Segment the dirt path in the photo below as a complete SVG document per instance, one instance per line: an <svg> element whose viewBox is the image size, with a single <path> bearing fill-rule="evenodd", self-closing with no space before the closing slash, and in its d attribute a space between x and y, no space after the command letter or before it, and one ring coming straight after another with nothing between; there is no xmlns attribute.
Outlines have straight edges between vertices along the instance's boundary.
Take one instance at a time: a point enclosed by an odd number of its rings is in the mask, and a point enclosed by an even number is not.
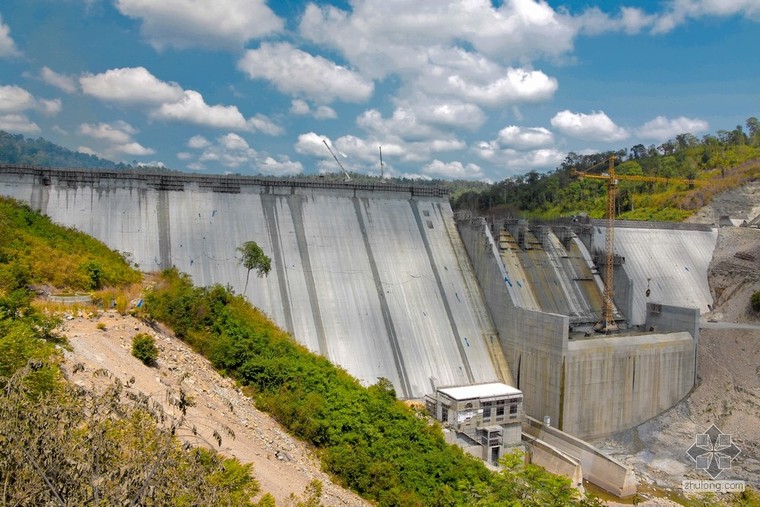
<svg viewBox="0 0 760 507"><path fill-rule="evenodd" d="M128 389L145 393L164 405L165 410L172 411L167 402L167 393L177 394L180 384L196 404L187 410L186 430L179 433L181 438L194 444L210 446L245 463L253 463L255 476L260 483L262 491L271 493L280 505L289 505L291 494L301 496L309 482L315 479L323 482L323 504L329 506L361 506L370 504L353 493L334 484L320 468L318 459L307 445L288 435L276 421L253 407L252 401L241 393L232 381L217 374L206 360L193 352L187 345L167 333L158 333L133 317L107 312L95 318L67 317L63 329L73 350L65 353L64 368L72 382L87 388L110 382L107 376L94 374L99 370L106 370L125 384L132 384ZM147 367L131 355L131 338L140 331L155 337L160 350L157 367ZM219 447L213 435L215 429L223 438ZM193 425L197 429L198 437L192 434ZM105 325L105 330L98 329L99 322Z"/></svg>

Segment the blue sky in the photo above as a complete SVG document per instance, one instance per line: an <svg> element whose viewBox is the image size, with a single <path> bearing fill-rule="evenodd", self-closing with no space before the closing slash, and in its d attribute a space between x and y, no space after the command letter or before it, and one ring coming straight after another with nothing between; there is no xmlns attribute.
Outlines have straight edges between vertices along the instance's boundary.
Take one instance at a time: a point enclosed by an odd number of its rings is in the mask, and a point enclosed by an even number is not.
<svg viewBox="0 0 760 507"><path fill-rule="evenodd" d="M352 0L348 1L254 0L3 0L0 4L0 129L33 137L42 137L69 148L119 161L155 164L192 172L289 175L340 170L324 143L328 143L347 170L379 175L379 146L387 175L429 178L461 178L496 181L532 170L547 171L556 168L570 150L580 153L662 143L686 131L698 136L734 128L760 113L760 0L576 1L488 0Z"/></svg>

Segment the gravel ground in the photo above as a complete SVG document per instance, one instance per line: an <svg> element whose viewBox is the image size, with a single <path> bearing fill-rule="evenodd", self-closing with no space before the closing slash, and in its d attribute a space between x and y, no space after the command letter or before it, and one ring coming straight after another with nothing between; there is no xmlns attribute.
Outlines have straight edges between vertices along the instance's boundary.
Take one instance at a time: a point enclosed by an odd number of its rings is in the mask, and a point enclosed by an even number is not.
<svg viewBox="0 0 760 507"><path fill-rule="evenodd" d="M254 474L264 493L270 492L281 506L293 504L291 495L301 496L311 480L321 480L324 486L322 501L325 506L361 506L370 504L353 493L334 484L328 475L321 471L318 459L307 445L288 435L276 421L254 407L252 401L240 392L232 381L217 374L206 360L168 332L158 332L137 319L114 312L106 312L94 318L68 316L63 329L73 350L65 353L65 369L72 382L87 388L96 388L113 381L107 376L94 374L100 370L107 370L113 378L119 378L131 390L144 393L163 405L166 411L172 412L172 407L168 406L167 397L178 393L180 386L191 396L196 404L187 411L185 430L180 432L181 438L192 443L215 448L224 454L254 465ZM157 367L147 367L131 355L131 340L136 333L147 333L155 337L160 352ZM217 445L213 434L216 430L223 438L221 446ZM104 330L98 329L98 324L106 325ZM197 428L197 437L191 430Z"/></svg>
<svg viewBox="0 0 760 507"><path fill-rule="evenodd" d="M721 474L718 479L740 479L760 489L760 316L752 311L749 302L751 294L760 290L760 230L746 227L725 227L720 230L708 277L714 303L712 312L702 316L703 321L698 348L698 384L687 398L665 413L635 428L595 443L609 453L634 468L641 481L676 490L684 479L706 479L710 477L697 470L686 452L695 441L695 436L714 424L724 433L730 434L734 443L741 449L741 453L732 463L732 467ZM694 216L691 222L716 223L721 215L750 220L760 213L760 181L717 196L714 202Z"/></svg>

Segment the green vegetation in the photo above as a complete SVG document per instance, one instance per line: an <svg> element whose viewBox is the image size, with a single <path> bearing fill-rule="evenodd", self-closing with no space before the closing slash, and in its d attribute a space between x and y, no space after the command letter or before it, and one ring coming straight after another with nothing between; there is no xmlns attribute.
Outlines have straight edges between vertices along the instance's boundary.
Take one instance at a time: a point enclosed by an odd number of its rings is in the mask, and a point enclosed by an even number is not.
<svg viewBox="0 0 760 507"><path fill-rule="evenodd" d="M710 201L715 194L741 185L760 176L760 123L754 116L746 121L747 134L741 125L732 131L720 131L715 135L706 135L700 140L690 134L683 134L659 146L636 145L628 149L590 155L570 153L555 171L543 174L533 171L495 183L487 189L462 192L457 196L452 195L452 205L455 210L469 209L481 214L518 217L553 218L586 212L593 218L602 218L606 211L606 189L603 181L573 177L573 171L599 173L606 172L609 156L616 155L616 174L624 175L706 180L704 184L691 188L687 185L619 180L616 215L622 219L677 221L682 220Z"/></svg>
<svg viewBox="0 0 760 507"><path fill-rule="evenodd" d="M123 404L121 383L115 382L102 394L82 392L62 381L44 394L28 387L28 378L40 364L31 363L11 378L0 400L0 440L3 450L0 454L0 505L148 505L181 506L204 505L251 506L250 500L259 488L251 475L250 467L206 449L184 447L173 435L181 421L171 417L169 426L161 426L167 415L156 409L147 397L135 397L131 404Z"/></svg>
<svg viewBox="0 0 760 507"><path fill-rule="evenodd" d="M88 392L73 386L65 380L58 366L62 355L56 345L66 345L54 331L60 322L33 305L33 294L26 286L31 283L69 289L79 289L93 285L93 267L97 266L97 285L112 285L120 287L140 279L140 274L132 270L121 257L93 239L75 231L52 225L49 220L10 200L0 198L0 328L0 492L0 505L165 505L170 506L211 505L246 506L259 488L248 467L211 451L182 446L174 435L184 419L161 412L148 397L128 397L117 381L103 393ZM85 266L64 272L67 266Z"/></svg>
<svg viewBox="0 0 760 507"><path fill-rule="evenodd" d="M32 165L52 167L106 168L115 168L123 166L110 161L91 155L79 152L74 152L56 145L41 138L35 139L25 139L23 135L16 135L0 130L0 161L12 164Z"/></svg>
<svg viewBox="0 0 760 507"><path fill-rule="evenodd" d="M169 324L177 335L211 360L216 367L251 389L258 407L268 411L293 433L319 448L324 468L361 495L382 505L495 505L490 501L503 490L503 482L486 469L482 462L445 443L439 425L431 426L427 420L397 400L391 383L384 379L366 389L343 370L307 350L270 322L267 317L221 286L195 288L188 276L169 269L162 274L162 282L145 295L145 309L150 317ZM526 498L539 502L545 489L540 480L569 490L555 505L585 505L565 481L533 467L525 478L530 488L525 489Z"/></svg>
<svg viewBox="0 0 760 507"><path fill-rule="evenodd" d="M752 294L750 302L752 308L755 312L760 313L760 291L759 291Z"/></svg>
<svg viewBox="0 0 760 507"><path fill-rule="evenodd" d="M141 274L130 268L119 254L109 249L103 244L80 232L55 225L47 218L34 211L30 207L19 204L9 198L0 197L0 238L4 238L0 246L0 291L11 291L33 285L45 285L73 290L95 290L108 286L115 286L138 282L141 278Z"/></svg>
<svg viewBox="0 0 760 507"><path fill-rule="evenodd" d="M132 347L131 352L133 356L148 366L152 366L157 362L159 351L153 337L144 333L139 333L132 337Z"/></svg>
<svg viewBox="0 0 760 507"><path fill-rule="evenodd" d="M241 256L240 263L247 269L247 273L244 291L242 292L247 293L247 287L251 270L256 270L259 277L267 276L271 269L271 259L266 255L258 244L254 241L246 241L243 245L237 249Z"/></svg>

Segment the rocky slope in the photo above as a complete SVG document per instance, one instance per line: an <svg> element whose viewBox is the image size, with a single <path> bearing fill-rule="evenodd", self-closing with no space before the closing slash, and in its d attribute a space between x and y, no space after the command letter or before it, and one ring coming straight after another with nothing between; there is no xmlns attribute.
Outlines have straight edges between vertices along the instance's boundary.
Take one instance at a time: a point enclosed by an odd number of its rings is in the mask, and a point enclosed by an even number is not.
<svg viewBox="0 0 760 507"><path fill-rule="evenodd" d="M741 479L760 489L760 316L752 311L749 303L751 294L760 290L760 230L749 227L722 227L707 275L713 297L713 311L702 317L698 355L698 383L689 396L669 411L629 431L616 435L597 444L635 469L641 479L677 491L683 479L710 478L696 469L686 452L695 441L695 434L703 433L713 423L724 433L730 434L733 441L742 451L730 468L720 475L718 479ZM721 216L728 215L739 223L745 220L750 223L760 212L760 182L717 196L712 204L699 212L691 221L717 224Z"/></svg>

